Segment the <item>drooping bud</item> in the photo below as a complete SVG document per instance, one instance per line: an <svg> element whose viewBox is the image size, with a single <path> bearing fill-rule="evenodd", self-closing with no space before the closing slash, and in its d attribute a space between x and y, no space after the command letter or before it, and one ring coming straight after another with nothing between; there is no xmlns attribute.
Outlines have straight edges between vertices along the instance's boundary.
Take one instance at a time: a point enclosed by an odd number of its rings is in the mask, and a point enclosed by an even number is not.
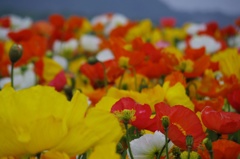
<svg viewBox="0 0 240 159"><path fill-rule="evenodd" d="M94 56L92 56L88 58L88 63L91 65L93 65L97 63L98 62L99 62L97 58Z"/></svg>
<svg viewBox="0 0 240 159"><path fill-rule="evenodd" d="M10 49L9 53L9 57L12 63L15 63L16 62L21 58L23 49L22 50L22 46L17 44L13 44Z"/></svg>
<svg viewBox="0 0 240 159"><path fill-rule="evenodd" d="M188 148L192 148L194 142L193 139L192 135L187 135L186 138L186 145Z"/></svg>
<svg viewBox="0 0 240 159"><path fill-rule="evenodd" d="M169 127L169 122L170 124L169 117L167 116L163 116L161 119L163 127L166 129Z"/></svg>

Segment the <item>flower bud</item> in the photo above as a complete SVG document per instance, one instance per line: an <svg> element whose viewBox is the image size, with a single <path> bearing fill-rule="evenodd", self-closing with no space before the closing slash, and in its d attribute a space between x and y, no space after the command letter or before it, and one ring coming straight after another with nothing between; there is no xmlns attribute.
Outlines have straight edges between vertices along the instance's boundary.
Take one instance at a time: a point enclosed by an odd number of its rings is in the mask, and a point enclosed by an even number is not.
<svg viewBox="0 0 240 159"><path fill-rule="evenodd" d="M164 116L161 118L163 127L166 129L169 127L169 121L170 123L169 118L168 116Z"/></svg>
<svg viewBox="0 0 240 159"><path fill-rule="evenodd" d="M21 58L23 49L22 50L22 46L17 44L13 44L10 49L9 54L10 59L12 63L15 63L16 62Z"/></svg>
<svg viewBox="0 0 240 159"><path fill-rule="evenodd" d="M96 57L94 56L92 56L88 58L88 63L91 65L93 65L97 63L98 61Z"/></svg>
<svg viewBox="0 0 240 159"><path fill-rule="evenodd" d="M212 149L212 142L209 138L205 138L203 141L204 144L207 149L207 150L211 151Z"/></svg>
<svg viewBox="0 0 240 159"><path fill-rule="evenodd" d="M186 146L191 148L193 144L194 140L193 142L193 138L192 135L187 135L186 138Z"/></svg>

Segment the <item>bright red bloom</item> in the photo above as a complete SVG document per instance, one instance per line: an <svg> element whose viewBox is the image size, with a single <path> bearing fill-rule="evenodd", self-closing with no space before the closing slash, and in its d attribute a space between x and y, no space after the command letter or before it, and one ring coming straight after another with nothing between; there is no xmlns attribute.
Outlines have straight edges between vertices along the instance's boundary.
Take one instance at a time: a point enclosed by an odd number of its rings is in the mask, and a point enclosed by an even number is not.
<svg viewBox="0 0 240 159"><path fill-rule="evenodd" d="M227 97L228 101L235 110L240 113L240 88L238 89L233 91L227 95Z"/></svg>
<svg viewBox="0 0 240 159"><path fill-rule="evenodd" d="M101 87L103 86L104 82L104 69L102 64L98 62L98 63L92 65L87 63L83 64L80 68L80 72L87 76L91 82L91 85L96 88Z"/></svg>
<svg viewBox="0 0 240 159"><path fill-rule="evenodd" d="M1 17L0 20L0 26L5 28L9 28L11 25L11 21L9 17Z"/></svg>
<svg viewBox="0 0 240 159"><path fill-rule="evenodd" d="M214 159L237 159L237 158L240 154L240 144L237 143L230 140L222 139L218 139L220 140L215 141L212 143ZM202 159L210 159L210 157L208 151L205 149L199 149L198 153L199 153Z"/></svg>
<svg viewBox="0 0 240 159"><path fill-rule="evenodd" d="M152 131L158 130L157 129L156 120L155 118L151 119L151 116L152 112L150 106L146 104L142 105L134 101L132 98L128 97L123 97L112 106L111 111L113 113L120 113L124 111L125 110L133 111L134 115L130 120L130 124L136 127L141 130L142 129L146 129Z"/></svg>
<svg viewBox="0 0 240 159"><path fill-rule="evenodd" d="M230 134L240 130L240 115L236 113L231 112L217 111L216 111L212 108L208 106L206 106L203 110L201 116L203 124L209 129L217 132L223 134Z"/></svg>
<svg viewBox="0 0 240 159"><path fill-rule="evenodd" d="M164 133L164 129L161 121L162 117L167 116L169 119L170 123L168 129L168 136L169 138L174 144L182 149L186 150L187 149L186 142L186 136L189 135L193 136L193 141L194 141L193 145L193 149L197 149L200 144L205 137L206 136L203 130L202 125L200 120L194 112L184 106L178 105L171 107L165 103L162 102L155 105L156 115L156 116L158 123L159 130L163 133Z"/></svg>

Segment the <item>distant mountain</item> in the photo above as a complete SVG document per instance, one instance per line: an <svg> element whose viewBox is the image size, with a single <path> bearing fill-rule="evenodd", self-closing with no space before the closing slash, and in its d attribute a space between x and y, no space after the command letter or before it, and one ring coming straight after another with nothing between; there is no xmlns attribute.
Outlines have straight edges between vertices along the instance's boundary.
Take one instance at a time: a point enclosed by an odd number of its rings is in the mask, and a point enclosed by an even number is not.
<svg viewBox="0 0 240 159"><path fill-rule="evenodd" d="M214 20L218 22L221 26L225 26L233 23L237 16L230 16L219 12L205 13L191 13L175 11L171 9L165 4L158 0L95 0L35 0L1 0L0 5L0 16L8 14L16 14L22 16L29 16L37 20L40 19L47 19L48 15L55 13L59 13L67 17L71 15L79 15L84 16L88 18L92 18L94 16L105 13L114 12L121 13L133 20L139 20L149 18L156 24L158 24L161 17L171 16L176 18L179 26L180 26L186 22L206 22Z"/></svg>

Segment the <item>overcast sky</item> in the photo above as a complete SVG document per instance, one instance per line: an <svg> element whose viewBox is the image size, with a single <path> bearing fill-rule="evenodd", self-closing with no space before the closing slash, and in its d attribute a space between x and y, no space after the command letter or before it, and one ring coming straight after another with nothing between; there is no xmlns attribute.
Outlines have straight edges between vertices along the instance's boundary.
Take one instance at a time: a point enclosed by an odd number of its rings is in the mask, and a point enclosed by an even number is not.
<svg viewBox="0 0 240 159"><path fill-rule="evenodd" d="M163 2L171 8L179 11L194 12L206 12L219 11L225 14L232 15L239 15L240 17L240 0L158 0Z"/></svg>

